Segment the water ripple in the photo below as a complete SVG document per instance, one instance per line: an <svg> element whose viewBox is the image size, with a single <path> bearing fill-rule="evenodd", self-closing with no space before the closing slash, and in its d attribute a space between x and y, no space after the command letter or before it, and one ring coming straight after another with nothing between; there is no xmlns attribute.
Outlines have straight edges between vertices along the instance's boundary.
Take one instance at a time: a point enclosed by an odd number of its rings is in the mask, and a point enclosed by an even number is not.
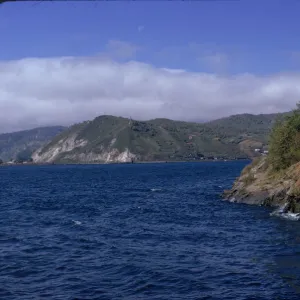
<svg viewBox="0 0 300 300"><path fill-rule="evenodd" d="M0 192L1 205L0 218L0 299L135 299L299 299L300 287L300 227L299 223L270 217L268 209L228 203L220 200L219 195L223 189L229 188L244 166L246 162L221 162L216 163L151 164L139 165L75 166L61 166L0 168L0 176L3 187Z"/></svg>

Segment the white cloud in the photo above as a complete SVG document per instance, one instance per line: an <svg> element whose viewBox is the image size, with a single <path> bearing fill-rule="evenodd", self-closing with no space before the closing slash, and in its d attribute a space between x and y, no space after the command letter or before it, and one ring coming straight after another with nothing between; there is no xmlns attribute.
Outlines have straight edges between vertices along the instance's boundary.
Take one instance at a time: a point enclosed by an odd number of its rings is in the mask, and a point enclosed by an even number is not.
<svg viewBox="0 0 300 300"><path fill-rule="evenodd" d="M220 47L212 44L189 43L186 45L164 47L159 52L158 50L157 55L167 61L171 60L177 63L182 61L182 57L186 57L188 61L192 61L197 62L197 64L201 69L220 74L227 72L233 61L235 65L240 58L232 54L236 51L233 51L230 56L228 53L228 49L225 53Z"/></svg>
<svg viewBox="0 0 300 300"><path fill-rule="evenodd" d="M67 125L76 122L93 118L102 114L107 114L127 116L138 119L147 119L161 117L184 120L199 120L212 119L239 113L268 113L290 110L300 98L300 74L278 74L266 77L261 77L249 74L244 74L233 76L220 76L204 73L193 73L182 70L159 69L147 64L140 63L133 61L126 63L119 63L99 57L80 58L67 57L61 58L38 59L34 58L15 61L0 62L0 132L23 129L46 125Z"/></svg>
<svg viewBox="0 0 300 300"><path fill-rule="evenodd" d="M186 72L186 70L182 69L174 69L166 68L162 68L160 69L170 73L177 74Z"/></svg>

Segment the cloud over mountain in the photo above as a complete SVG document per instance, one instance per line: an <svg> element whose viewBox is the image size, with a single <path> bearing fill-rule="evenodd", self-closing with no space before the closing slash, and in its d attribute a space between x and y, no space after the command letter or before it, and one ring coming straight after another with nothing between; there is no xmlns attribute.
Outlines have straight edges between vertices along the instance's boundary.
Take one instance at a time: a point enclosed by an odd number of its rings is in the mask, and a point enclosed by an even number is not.
<svg viewBox="0 0 300 300"><path fill-rule="evenodd" d="M296 102L300 99L300 74L278 74L262 77L249 74L243 74L232 76L220 76L207 73L194 73L181 70L174 70L159 68L146 64L134 61L123 63L96 56L90 57L31 58L14 61L6 61L0 62L0 132L23 129L45 125L67 125L104 114L118 115L140 119L147 119L161 117L184 120L207 120L238 113L269 113L289 110L294 107ZM126 49L131 53L135 49Z"/></svg>

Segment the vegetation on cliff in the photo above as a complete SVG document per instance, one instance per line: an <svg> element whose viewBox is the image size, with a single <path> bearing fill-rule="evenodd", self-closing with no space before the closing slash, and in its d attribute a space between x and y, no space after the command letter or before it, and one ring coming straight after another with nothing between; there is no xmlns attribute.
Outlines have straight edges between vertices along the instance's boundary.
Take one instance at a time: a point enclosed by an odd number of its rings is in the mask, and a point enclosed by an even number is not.
<svg viewBox="0 0 300 300"><path fill-rule="evenodd" d="M268 161L269 163L275 171L283 170L300 161L300 103L298 103L296 108L291 115L285 117L284 121L277 121L271 132L269 146L269 150Z"/></svg>
<svg viewBox="0 0 300 300"><path fill-rule="evenodd" d="M291 113L275 123L270 135L269 144L269 151L268 155L254 160L242 170L240 177L236 180L231 190L224 192L224 197L233 202L241 202L245 203L272 206L282 206L282 212L300 213L300 104L297 104L297 108Z"/></svg>

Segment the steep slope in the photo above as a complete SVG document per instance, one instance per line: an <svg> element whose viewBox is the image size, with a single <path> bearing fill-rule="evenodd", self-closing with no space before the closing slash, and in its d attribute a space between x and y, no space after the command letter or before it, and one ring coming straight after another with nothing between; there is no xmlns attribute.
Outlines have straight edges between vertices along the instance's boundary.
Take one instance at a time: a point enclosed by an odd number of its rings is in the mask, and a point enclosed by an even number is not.
<svg viewBox="0 0 300 300"><path fill-rule="evenodd" d="M266 143L266 135L271 130L268 121L258 121L261 117L251 117L251 115L243 115L237 124L238 115L230 118L218 120L204 124L175 121L167 119L156 119L148 121L136 121L120 117L106 116L100 116L91 121L76 124L57 136L49 143L37 151L32 156L35 162L81 163L94 162L128 162L132 160L139 161L154 161L198 159L204 156L209 157L244 158L254 155L254 147L263 147ZM241 126L243 118L247 120L247 126ZM251 126L251 122L258 122L257 126ZM276 116L269 116L270 120L275 120ZM263 120L268 118L263 116Z"/></svg>
<svg viewBox="0 0 300 300"><path fill-rule="evenodd" d="M3 161L7 161L11 159L24 158L30 158L31 154L36 150L49 141L55 136L64 130L65 128L61 126L52 126L50 127L45 127L11 133L0 134L0 157Z"/></svg>

